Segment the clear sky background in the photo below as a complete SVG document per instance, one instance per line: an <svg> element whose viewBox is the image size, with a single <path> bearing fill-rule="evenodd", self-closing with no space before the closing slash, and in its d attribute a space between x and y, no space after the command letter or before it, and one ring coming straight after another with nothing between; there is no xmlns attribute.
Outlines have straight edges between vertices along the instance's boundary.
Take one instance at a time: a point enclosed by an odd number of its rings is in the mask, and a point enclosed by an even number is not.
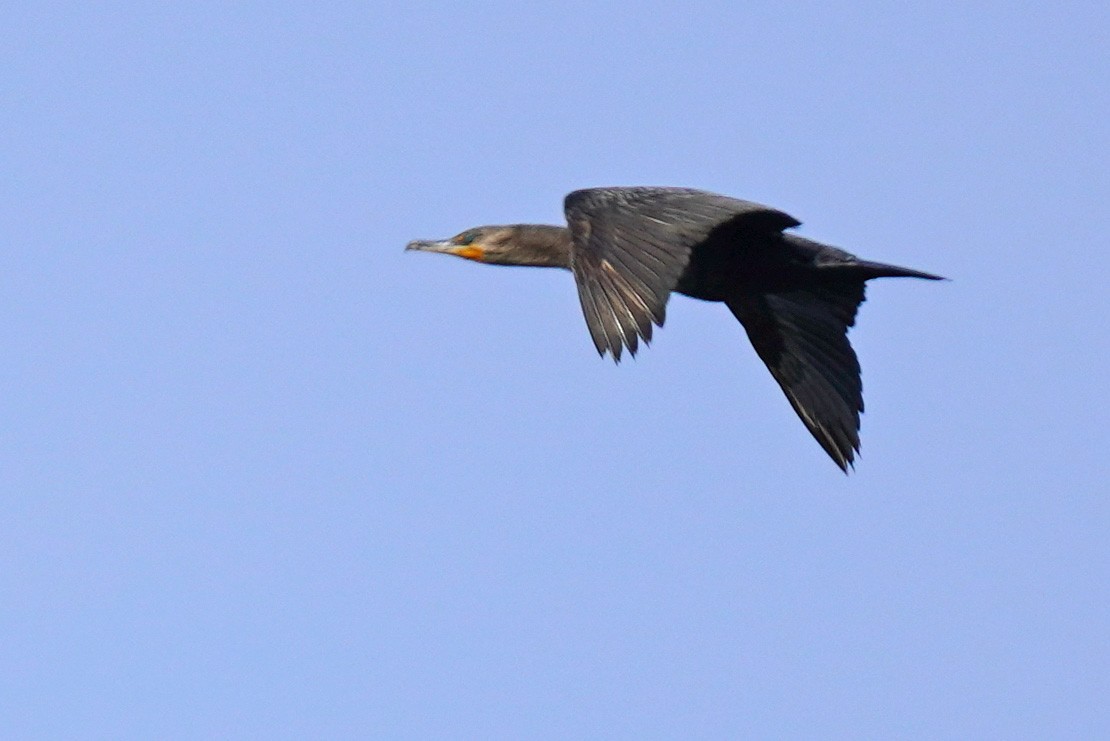
<svg viewBox="0 0 1110 741"><path fill-rule="evenodd" d="M8 3L0 19L0 735L9 738L1110 738L1110 299L1110 7L1105 3L846 3L133 3ZM618 367L594 353L569 273L492 267L402 251L409 238L445 237L478 223L562 222L562 195L576 187L622 184L688 185L768 203L805 221L801 233L867 257L948 275L953 282L874 281L852 337L864 368L863 456L846 478L812 441L725 307L676 296L652 347Z"/></svg>

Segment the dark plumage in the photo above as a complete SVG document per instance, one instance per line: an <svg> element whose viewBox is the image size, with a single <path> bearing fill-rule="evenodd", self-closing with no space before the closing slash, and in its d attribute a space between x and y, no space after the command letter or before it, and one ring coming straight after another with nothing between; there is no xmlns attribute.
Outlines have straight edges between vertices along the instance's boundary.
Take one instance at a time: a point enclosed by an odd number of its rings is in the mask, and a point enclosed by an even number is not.
<svg viewBox="0 0 1110 741"><path fill-rule="evenodd" d="M784 231L801 224L788 214L759 204L693 189L654 187L580 189L566 196L564 208L569 228L539 225L486 226L470 229L448 240L411 242L406 249L447 253L487 263L568 268L574 275L586 323L599 354L611 353L618 363L624 348L634 355L641 341L650 342L654 325L663 326L667 301L673 290L701 300L724 302L744 327L752 343L808 429L841 469L847 471L859 449L859 415L863 408L860 366L846 335L864 298L865 281L880 277L912 277L937 280L940 276L860 259L844 251Z"/></svg>

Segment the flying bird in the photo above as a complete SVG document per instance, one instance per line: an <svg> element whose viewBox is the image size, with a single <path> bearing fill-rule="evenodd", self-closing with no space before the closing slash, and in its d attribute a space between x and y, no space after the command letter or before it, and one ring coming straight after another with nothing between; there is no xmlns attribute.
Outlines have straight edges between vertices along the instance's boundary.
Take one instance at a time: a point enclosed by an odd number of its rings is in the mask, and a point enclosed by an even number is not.
<svg viewBox="0 0 1110 741"><path fill-rule="evenodd" d="M749 339L809 431L837 465L846 473L859 450L859 417L864 408L859 363L846 335L864 298L866 280L883 277L909 277L940 281L939 275L861 259L845 251L787 232L801 223L784 212L756 203L694 189L665 187L612 187L577 190L567 195L563 204L568 227L525 224L474 227L445 240L413 240L405 249L450 254L488 264L565 268L573 273L589 333L600 356L609 352L618 364L624 349L634 356L641 342L650 343L654 325L663 326L667 301L673 291L698 299L724 303L746 330Z"/></svg>

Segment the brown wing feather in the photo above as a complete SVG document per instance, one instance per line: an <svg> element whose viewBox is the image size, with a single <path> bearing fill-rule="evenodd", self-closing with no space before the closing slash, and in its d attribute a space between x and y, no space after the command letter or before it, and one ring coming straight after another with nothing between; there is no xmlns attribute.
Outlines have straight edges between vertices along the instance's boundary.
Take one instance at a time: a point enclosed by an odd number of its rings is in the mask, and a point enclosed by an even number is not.
<svg viewBox="0 0 1110 741"><path fill-rule="evenodd" d="M864 409L859 362L847 338L847 329L853 325L858 307L864 299L864 284L853 282L781 293L737 297L726 302L745 329L760 358L764 361L804 424L834 461L845 471L859 450L859 415Z"/></svg>
<svg viewBox="0 0 1110 741"><path fill-rule="evenodd" d="M640 339L650 343L653 324L664 325L666 303L689 262L691 251L718 225L737 218L751 219L762 228L775 232L799 224L787 214L758 204L693 189L638 187L586 189L568 194L564 206L573 241L571 261L585 318L598 353L610 352L618 363L625 346L634 356Z"/></svg>

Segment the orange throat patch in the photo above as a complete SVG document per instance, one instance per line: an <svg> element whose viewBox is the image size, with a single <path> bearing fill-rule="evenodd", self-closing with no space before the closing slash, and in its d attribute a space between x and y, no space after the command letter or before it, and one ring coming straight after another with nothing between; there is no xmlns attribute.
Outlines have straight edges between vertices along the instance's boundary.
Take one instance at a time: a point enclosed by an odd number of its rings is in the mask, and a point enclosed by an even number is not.
<svg viewBox="0 0 1110 741"><path fill-rule="evenodd" d="M454 252L455 255L468 259L478 261L484 261L484 251L482 248L474 246L466 246L458 248Z"/></svg>

